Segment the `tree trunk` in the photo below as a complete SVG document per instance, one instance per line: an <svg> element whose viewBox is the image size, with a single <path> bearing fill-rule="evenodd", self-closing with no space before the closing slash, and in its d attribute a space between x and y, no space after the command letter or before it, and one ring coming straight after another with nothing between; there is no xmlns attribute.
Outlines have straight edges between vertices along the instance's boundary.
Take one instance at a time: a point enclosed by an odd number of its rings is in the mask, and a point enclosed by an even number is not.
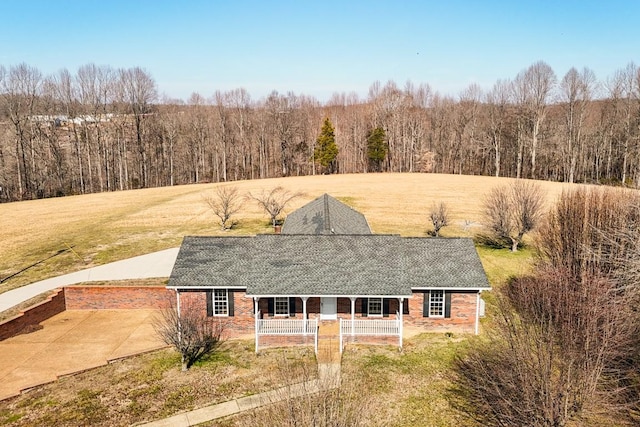
<svg viewBox="0 0 640 427"><path fill-rule="evenodd" d="M513 252L517 252L518 250L519 240L516 238L511 237L512 244L511 251Z"/></svg>

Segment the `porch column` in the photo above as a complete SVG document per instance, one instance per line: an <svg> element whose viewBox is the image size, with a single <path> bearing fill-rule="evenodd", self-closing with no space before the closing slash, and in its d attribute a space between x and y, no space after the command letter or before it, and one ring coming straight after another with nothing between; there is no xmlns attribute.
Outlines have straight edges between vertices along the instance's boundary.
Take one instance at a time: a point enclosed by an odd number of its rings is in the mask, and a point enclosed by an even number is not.
<svg viewBox="0 0 640 427"><path fill-rule="evenodd" d="M180 316L180 293L178 289L176 289L176 299L177 303L176 307L177 309L178 319Z"/></svg>
<svg viewBox="0 0 640 427"><path fill-rule="evenodd" d="M403 304L404 298L402 297L398 298L399 302L399 312L398 310L399 316L399 345L400 349L402 349L403 343Z"/></svg>
<svg viewBox="0 0 640 427"><path fill-rule="evenodd" d="M178 342L181 342L181 326L180 299L180 293L178 289L176 289L176 303L178 327Z"/></svg>
<svg viewBox="0 0 640 427"><path fill-rule="evenodd" d="M351 305L351 335L354 336L355 320L355 305L356 297L350 297Z"/></svg>
<svg viewBox="0 0 640 427"><path fill-rule="evenodd" d="M476 307L475 326L475 335L478 335L479 333L479 321L480 301L480 292L482 291L478 291L476 301Z"/></svg>
<svg viewBox="0 0 640 427"><path fill-rule="evenodd" d="M303 304L303 332L305 336L307 333L307 301L309 297L301 297Z"/></svg>
<svg viewBox="0 0 640 427"><path fill-rule="evenodd" d="M255 352L258 353L259 349L259 325L258 327L259 319L259 313L258 309L259 305L258 303L260 298L254 297L254 327L255 333L254 331L255 339Z"/></svg>

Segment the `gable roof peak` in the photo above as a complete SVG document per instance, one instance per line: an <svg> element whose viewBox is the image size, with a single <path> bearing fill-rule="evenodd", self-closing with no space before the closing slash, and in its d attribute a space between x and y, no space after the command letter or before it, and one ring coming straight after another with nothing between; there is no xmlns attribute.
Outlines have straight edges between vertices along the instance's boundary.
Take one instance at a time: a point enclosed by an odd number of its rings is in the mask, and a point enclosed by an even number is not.
<svg viewBox="0 0 640 427"><path fill-rule="evenodd" d="M364 215L325 192L324 194L310 202L288 215L282 229L282 234L310 234L314 235L327 234L338 234L342 235L349 234L355 235L372 234L371 230Z"/></svg>

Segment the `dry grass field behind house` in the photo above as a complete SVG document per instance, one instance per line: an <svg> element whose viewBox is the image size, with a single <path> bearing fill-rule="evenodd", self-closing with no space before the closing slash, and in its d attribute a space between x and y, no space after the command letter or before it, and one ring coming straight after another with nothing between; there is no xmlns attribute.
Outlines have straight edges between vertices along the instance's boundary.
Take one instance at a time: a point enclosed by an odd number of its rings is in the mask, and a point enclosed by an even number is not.
<svg viewBox="0 0 640 427"><path fill-rule="evenodd" d="M212 193L217 185L234 185L244 194L280 186L292 192L301 192L305 195L293 201L286 210L290 212L326 192L350 205L365 215L375 233L390 233L408 236L424 236L429 227L428 212L432 202L444 201L449 207L452 225L443 230L444 236L473 236L482 222L482 199L492 187L509 183L509 178L432 174L366 174L295 177L216 184L203 184L96 194L2 204L0 210L3 226L0 230L0 278L4 278L61 250L71 248L0 285L1 292L38 280L96 265L179 245L184 235L222 235L202 196ZM239 225L227 234L252 234L272 232L267 217L254 201L248 200L238 215ZM563 184L540 181L551 202L562 191Z"/></svg>

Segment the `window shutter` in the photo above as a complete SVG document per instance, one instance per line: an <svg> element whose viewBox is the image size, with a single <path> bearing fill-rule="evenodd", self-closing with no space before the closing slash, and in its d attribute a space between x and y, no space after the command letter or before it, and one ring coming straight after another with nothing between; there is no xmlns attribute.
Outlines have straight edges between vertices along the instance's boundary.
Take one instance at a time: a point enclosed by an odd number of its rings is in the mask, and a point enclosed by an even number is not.
<svg viewBox="0 0 640 427"><path fill-rule="evenodd" d="M383 309L383 317L389 317L389 299L385 298L384 297L382 301Z"/></svg>
<svg viewBox="0 0 640 427"><path fill-rule="evenodd" d="M366 298L362 298L361 314L363 318L368 316L368 299Z"/></svg>
<svg viewBox="0 0 640 427"><path fill-rule="evenodd" d="M451 292L449 291L445 291L445 298L444 317L446 318L450 318L451 316Z"/></svg>
<svg viewBox="0 0 640 427"><path fill-rule="evenodd" d="M273 316L274 314L275 298L268 298L268 314L269 316Z"/></svg>
<svg viewBox="0 0 640 427"><path fill-rule="evenodd" d="M408 298L406 298L403 300L402 307L402 311L403 315L408 315L409 313L409 303Z"/></svg>
<svg viewBox="0 0 640 427"><path fill-rule="evenodd" d="M228 316L234 316L234 291L232 290L227 290L228 300Z"/></svg>
<svg viewBox="0 0 640 427"><path fill-rule="evenodd" d="M429 317L429 305L430 295L430 291L425 291L423 294L423 317Z"/></svg>
<svg viewBox="0 0 640 427"><path fill-rule="evenodd" d="M207 316L213 316L213 291L209 290L210 291L206 291L206 304Z"/></svg>
<svg viewBox="0 0 640 427"><path fill-rule="evenodd" d="M296 313L296 297L290 297L289 302L289 314L291 317L295 317Z"/></svg>

